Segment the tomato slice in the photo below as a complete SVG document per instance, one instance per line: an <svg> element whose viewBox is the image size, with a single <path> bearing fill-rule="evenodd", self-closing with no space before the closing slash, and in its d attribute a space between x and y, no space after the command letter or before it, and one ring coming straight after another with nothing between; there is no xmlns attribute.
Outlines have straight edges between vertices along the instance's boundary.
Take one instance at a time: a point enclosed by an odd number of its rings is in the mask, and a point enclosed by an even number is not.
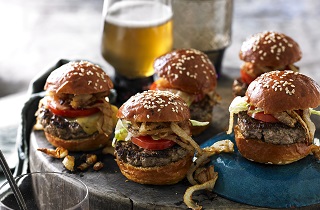
<svg viewBox="0 0 320 210"><path fill-rule="evenodd" d="M247 113L248 115L257 120L264 121L262 122L275 123L280 121L274 117L274 116L270 114L266 114L262 111L258 112L250 112L250 110L255 110L256 108L252 105L251 105L248 112Z"/></svg>
<svg viewBox="0 0 320 210"><path fill-rule="evenodd" d="M157 90L158 88L158 86L156 82L154 82L150 85L149 89L152 90Z"/></svg>
<svg viewBox="0 0 320 210"><path fill-rule="evenodd" d="M244 69L241 69L240 71L240 75L243 82L247 84L249 84L256 78L254 78L247 73Z"/></svg>
<svg viewBox="0 0 320 210"><path fill-rule="evenodd" d="M275 116L269 114L265 114L262 112L259 112L250 114L248 112L248 115L255 119L259 120L264 122L273 123L279 122L279 120L274 117Z"/></svg>
<svg viewBox="0 0 320 210"><path fill-rule="evenodd" d="M151 136L139 136L137 137L132 137L131 140L132 142L138 146L139 146L145 149L154 150L163 150L172 147L176 143L170 140L165 139L153 140Z"/></svg>
<svg viewBox="0 0 320 210"><path fill-rule="evenodd" d="M163 78L160 78L158 79L151 84L149 88L151 90L157 90L161 89L160 90L166 89L170 88L168 89L172 88L170 84L167 80Z"/></svg>
<svg viewBox="0 0 320 210"><path fill-rule="evenodd" d="M49 109L53 114L58 115L64 117L68 117L72 118L79 117L83 117L91 115L96 113L99 112L99 109L95 107L94 108L82 109L68 109L60 110L55 108L49 103L48 107Z"/></svg>

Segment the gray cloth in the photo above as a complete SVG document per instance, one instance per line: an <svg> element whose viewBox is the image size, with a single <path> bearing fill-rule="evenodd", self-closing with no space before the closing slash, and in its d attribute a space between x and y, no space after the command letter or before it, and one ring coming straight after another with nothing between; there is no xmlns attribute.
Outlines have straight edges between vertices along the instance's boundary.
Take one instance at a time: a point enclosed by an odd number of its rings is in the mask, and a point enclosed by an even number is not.
<svg viewBox="0 0 320 210"><path fill-rule="evenodd" d="M28 168L29 160L28 158L29 154L29 148L30 136L31 132L36 120L35 113L37 111L39 100L45 95L44 91L44 87L47 78L52 71L61 66L69 62L69 60L61 59L54 65L48 69L41 72L30 82L28 90L28 94L29 98L25 103L22 109L21 114L21 120L18 128L17 135L17 139L16 139L18 151L18 162L14 172L15 176L29 172Z"/></svg>

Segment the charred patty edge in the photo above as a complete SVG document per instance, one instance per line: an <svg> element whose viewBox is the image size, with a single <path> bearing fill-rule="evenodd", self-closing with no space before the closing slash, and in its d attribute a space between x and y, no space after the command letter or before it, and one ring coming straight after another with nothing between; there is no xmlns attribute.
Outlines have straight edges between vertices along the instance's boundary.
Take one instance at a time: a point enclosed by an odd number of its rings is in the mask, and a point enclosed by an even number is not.
<svg viewBox="0 0 320 210"><path fill-rule="evenodd" d="M238 124L240 131L245 138L250 139L254 139L261 140L265 142L276 144L291 144L301 142L307 142L307 136L304 129L298 121L293 128L280 122L278 123L269 123L257 120L249 116L246 111L238 113Z"/></svg>
<svg viewBox="0 0 320 210"><path fill-rule="evenodd" d="M72 140L77 139L79 140L87 138L96 135L98 135L98 131L92 134L90 134L86 133L80 125L80 124L76 122L60 116L53 114L50 110L45 108L46 107L41 107L38 111L37 119L39 123L43 126L44 131L48 133L61 139L68 140Z"/></svg>
<svg viewBox="0 0 320 210"><path fill-rule="evenodd" d="M172 162L176 162L187 156L190 152L183 148L178 145L173 145L175 146L162 150L150 150L142 148L136 145L130 141L117 141L115 148L115 154L118 158L124 162L137 167L152 167L168 165Z"/></svg>

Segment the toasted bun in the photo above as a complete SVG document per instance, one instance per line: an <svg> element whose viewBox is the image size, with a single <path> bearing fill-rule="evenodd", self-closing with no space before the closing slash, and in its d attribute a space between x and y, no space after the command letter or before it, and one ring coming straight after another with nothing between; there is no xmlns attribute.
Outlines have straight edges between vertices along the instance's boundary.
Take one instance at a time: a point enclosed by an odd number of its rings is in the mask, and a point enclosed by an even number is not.
<svg viewBox="0 0 320 210"><path fill-rule="evenodd" d="M90 151L99 149L105 146L110 143L109 139L106 135L102 134L94 135L88 138L77 140L78 139L71 140L67 140L61 139L46 132L44 132L47 139L49 143L56 147L62 147L68 150L69 151Z"/></svg>
<svg viewBox="0 0 320 210"><path fill-rule="evenodd" d="M291 163L301 159L305 157L310 154L311 150L311 146L304 143L297 143L286 145L278 145L261 141L254 139L245 139L236 125L234 129L235 131L235 139L237 147L241 155L249 160L256 162L269 164L273 164L282 165Z"/></svg>
<svg viewBox="0 0 320 210"><path fill-rule="evenodd" d="M320 105L320 87L314 80L309 77L299 73L291 71L274 71L263 74L254 80L248 87L246 94L249 103L259 108L262 108L267 114L291 110L314 108Z"/></svg>
<svg viewBox="0 0 320 210"><path fill-rule="evenodd" d="M160 57L155 60L154 65L155 72L162 78L166 79L169 83L172 88L184 91L185 92L193 94L202 93L206 93L214 90L217 84L217 75L214 67L207 55L200 51L193 49L180 49L171 52Z"/></svg>
<svg viewBox="0 0 320 210"><path fill-rule="evenodd" d="M118 159L115 159L123 175L130 180L141 184L162 185L167 185L174 184L182 180L186 176L187 172L191 165L192 161L193 153L190 153L185 157L176 162L173 162L169 164L164 166L150 167L136 167L122 161Z"/></svg>
<svg viewBox="0 0 320 210"><path fill-rule="evenodd" d="M117 115L118 118L136 122L161 122L184 121L190 119L190 113L188 105L178 96L170 92L166 91L159 91L149 90L137 94L128 99L119 109Z"/></svg>
<svg viewBox="0 0 320 210"><path fill-rule="evenodd" d="M44 89L48 91L57 93L74 94L90 94L102 92L109 92L113 88L113 84L111 80L107 74L97 65L95 65L87 61L81 61L79 62L70 62L60 67L52 72L47 79Z"/></svg>
<svg viewBox="0 0 320 210"><path fill-rule="evenodd" d="M255 63L262 66L283 66L294 63L300 60L302 55L299 45L290 37L284 34L271 31L268 31L255 34L249 38L242 44L241 49L239 54L239 58L247 62Z"/></svg>

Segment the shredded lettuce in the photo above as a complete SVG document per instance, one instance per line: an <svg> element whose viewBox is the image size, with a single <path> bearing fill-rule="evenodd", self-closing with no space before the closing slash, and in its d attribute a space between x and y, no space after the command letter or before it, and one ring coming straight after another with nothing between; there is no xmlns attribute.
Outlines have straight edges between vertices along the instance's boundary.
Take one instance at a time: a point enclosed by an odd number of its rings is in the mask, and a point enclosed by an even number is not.
<svg viewBox="0 0 320 210"><path fill-rule="evenodd" d="M314 114L320 116L320 111L315 110L311 108L309 108L311 114Z"/></svg>
<svg viewBox="0 0 320 210"><path fill-rule="evenodd" d="M193 127L194 126L205 126L209 124L209 122L202 122L194 120L189 119L191 120L190 121Z"/></svg>
<svg viewBox="0 0 320 210"><path fill-rule="evenodd" d="M247 99L246 97L242 97L238 96L234 98L229 107L229 112L232 113L237 114L242 111L247 111L249 107L249 104L247 103Z"/></svg>
<svg viewBox="0 0 320 210"><path fill-rule="evenodd" d="M128 134L127 130L124 128L122 128L115 131L115 138L118 140L125 140L125 139Z"/></svg>
<svg viewBox="0 0 320 210"><path fill-rule="evenodd" d="M126 141L131 138L131 136L127 129L129 122L124 120L119 119L116 125L115 130L115 134L113 139L112 146L115 146L116 141Z"/></svg>

